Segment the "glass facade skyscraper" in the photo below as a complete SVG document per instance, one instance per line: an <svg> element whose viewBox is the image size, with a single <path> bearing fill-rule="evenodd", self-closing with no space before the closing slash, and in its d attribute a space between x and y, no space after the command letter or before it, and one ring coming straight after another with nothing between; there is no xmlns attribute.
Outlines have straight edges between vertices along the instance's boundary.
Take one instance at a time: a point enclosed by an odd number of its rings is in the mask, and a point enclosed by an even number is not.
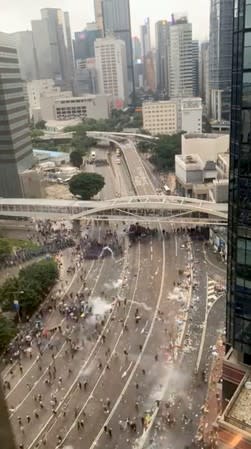
<svg viewBox="0 0 251 449"><path fill-rule="evenodd" d="M103 18L104 34L107 38L113 36L117 39L124 41L126 46L127 69L128 75L128 82L130 93L134 99L135 96L135 84L134 80L133 59L132 39L131 28L130 5L129 0L103 0L102 5Z"/></svg>
<svg viewBox="0 0 251 449"><path fill-rule="evenodd" d="M215 119L230 120L231 80L232 56L232 43L233 21L232 12L234 0L211 0L210 7L210 32L209 55L209 84L211 95L211 117ZM221 97L221 101L217 100Z"/></svg>
<svg viewBox="0 0 251 449"><path fill-rule="evenodd" d="M231 134L230 155L229 219L228 230L228 273L227 278L228 282L227 297L227 344L236 350L240 362L251 365L251 0L235 0L234 5L233 61L232 78Z"/></svg>
<svg viewBox="0 0 251 449"><path fill-rule="evenodd" d="M169 89L168 82L169 84L168 73L168 53L169 31L169 24L167 20L157 21L155 28L156 32L156 61L157 83L157 87L159 91L164 92L167 96Z"/></svg>

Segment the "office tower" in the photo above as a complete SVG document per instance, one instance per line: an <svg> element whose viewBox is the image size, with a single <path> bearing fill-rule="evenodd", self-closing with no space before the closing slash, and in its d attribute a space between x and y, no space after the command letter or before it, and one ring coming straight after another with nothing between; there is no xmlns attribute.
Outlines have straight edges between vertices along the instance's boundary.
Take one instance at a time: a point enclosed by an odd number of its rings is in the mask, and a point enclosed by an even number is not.
<svg viewBox="0 0 251 449"><path fill-rule="evenodd" d="M227 343L237 351L239 361L251 365L251 223L250 219L251 215L250 209L251 201L251 180L250 176L251 158L250 144L251 140L251 61L250 57L251 41L250 33L251 21L251 4L247 1L250 6L246 6L246 20L238 22L237 17L243 18L243 10L235 11L236 14L234 36L232 86L230 163L230 179L228 237L227 318ZM243 52L238 49L244 44Z"/></svg>
<svg viewBox="0 0 251 449"><path fill-rule="evenodd" d="M101 37L103 37L103 19L102 4L102 0L94 0L94 7L95 17L95 21L99 30L100 30L101 34L100 38Z"/></svg>
<svg viewBox="0 0 251 449"><path fill-rule="evenodd" d="M141 59L141 46L140 39L136 36L135 35L132 39L133 53L133 59L134 63L139 60Z"/></svg>
<svg viewBox="0 0 251 449"><path fill-rule="evenodd" d="M21 79L16 47L14 37L4 33L0 33L0 45L1 49L0 66L0 168L0 196L5 197L22 197L23 193L19 174L32 166L33 162L30 135L28 125L28 115L24 99L23 83Z"/></svg>
<svg viewBox="0 0 251 449"><path fill-rule="evenodd" d="M97 38L101 38L102 36L101 30L98 28L96 23L88 23L83 31L74 33L75 38L74 43L74 49L75 61L82 60L94 57L94 43Z"/></svg>
<svg viewBox="0 0 251 449"><path fill-rule="evenodd" d="M132 42L131 27L130 8L130 4L129 0L103 0L102 5L103 16L104 30L104 34L107 38L112 35L116 38L125 42L126 50L126 54L128 78L129 94L132 95L133 100L135 96L135 89L134 76L133 63Z"/></svg>
<svg viewBox="0 0 251 449"><path fill-rule="evenodd" d="M198 97L199 95L199 41L197 40L193 40L192 43L192 59L193 65L192 69L193 79L193 95L194 97Z"/></svg>
<svg viewBox="0 0 251 449"><path fill-rule="evenodd" d="M37 71L37 65L35 49L32 31L23 31L19 32L13 33L15 40L18 56L21 75L22 80L31 81L29 80L37 79L38 74Z"/></svg>
<svg viewBox="0 0 251 449"><path fill-rule="evenodd" d="M151 44L150 25L150 21L149 16L146 20L145 18L144 26L143 24L140 28L141 32L141 44L142 58L144 61L144 59L148 54L151 50Z"/></svg>
<svg viewBox="0 0 251 449"><path fill-rule="evenodd" d="M207 110L207 113L209 110L210 99L209 86L209 43L210 42L206 41L201 43L200 56L200 95Z"/></svg>
<svg viewBox="0 0 251 449"><path fill-rule="evenodd" d="M128 98L127 72L126 57L126 49L125 44L122 40L116 39L113 37L105 37L107 38L97 39L95 43L95 54L99 93L104 94L111 95L113 100L114 107L118 109L122 108L127 104Z"/></svg>
<svg viewBox="0 0 251 449"><path fill-rule="evenodd" d="M95 94L98 92L97 81L96 65L95 58L89 58L84 60L79 60L76 62L76 66L74 75L73 92L75 96L80 96L88 93L91 94Z"/></svg>
<svg viewBox="0 0 251 449"><path fill-rule="evenodd" d="M168 48L169 56L168 54L169 64L169 94L170 98L183 97L189 97L193 96L193 69L192 46L192 24L187 22L189 21L185 15L180 15L176 14L172 16L172 21L169 28L169 44Z"/></svg>
<svg viewBox="0 0 251 449"><path fill-rule="evenodd" d="M225 120L229 120L230 114L231 81L232 59L232 42L233 22L232 13L234 0L211 0L210 19L210 30L209 53L209 80L211 108L211 118L212 118L218 121Z"/></svg>
<svg viewBox="0 0 251 449"><path fill-rule="evenodd" d="M155 67L154 60L154 56L153 52L148 52L148 53L144 59L144 86L146 90L151 90L149 91L155 92L156 88Z"/></svg>
<svg viewBox="0 0 251 449"><path fill-rule="evenodd" d="M41 10L41 20L35 20L31 22L34 42L37 60L38 72L38 78L41 79L45 78L48 79L52 78L58 84L64 86L69 86L73 77L73 51L69 17L68 13L56 8L46 8Z"/></svg>
<svg viewBox="0 0 251 449"><path fill-rule="evenodd" d="M135 61L134 67L135 85L137 89L140 89L144 87L144 66L141 59L139 59L136 63Z"/></svg>
<svg viewBox="0 0 251 449"><path fill-rule="evenodd" d="M168 52L169 30L169 24L167 20L157 21L155 28L156 38L156 69L157 87L158 91L168 95Z"/></svg>

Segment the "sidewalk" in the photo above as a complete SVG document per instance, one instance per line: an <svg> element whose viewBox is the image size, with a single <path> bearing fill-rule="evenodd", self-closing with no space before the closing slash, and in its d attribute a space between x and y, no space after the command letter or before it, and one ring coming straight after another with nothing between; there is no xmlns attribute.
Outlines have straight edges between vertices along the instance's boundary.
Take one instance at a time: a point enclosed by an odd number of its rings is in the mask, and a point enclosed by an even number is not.
<svg viewBox="0 0 251 449"><path fill-rule="evenodd" d="M217 434L214 425L221 410L222 398L221 379L222 375L223 361L225 353L225 349L222 338L220 336L216 345L216 349L215 353L217 353L212 363L210 375L208 385L208 391L207 396L203 410L203 415L201 419L200 424L197 435L199 440L204 442L204 444L208 444L213 445L217 440Z"/></svg>

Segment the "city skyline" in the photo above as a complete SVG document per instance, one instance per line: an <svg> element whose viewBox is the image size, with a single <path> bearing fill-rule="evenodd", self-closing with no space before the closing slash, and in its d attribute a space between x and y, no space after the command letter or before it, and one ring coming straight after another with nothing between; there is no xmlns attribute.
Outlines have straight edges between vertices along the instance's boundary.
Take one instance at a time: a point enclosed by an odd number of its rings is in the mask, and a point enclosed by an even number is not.
<svg viewBox="0 0 251 449"><path fill-rule="evenodd" d="M1 14L0 21L0 27L1 31L9 33L24 30L31 29L30 21L40 18L40 8L52 7L60 8L70 13L70 18L72 35L74 31L78 31L84 28L86 23L94 20L94 0L86 0L82 16L81 11L80 2L76 0L50 0L50 2L43 0L37 0L35 3L30 0L24 0L22 4L22 9L18 8L19 4L17 0L10 0L5 7ZM165 0L158 0L158 7L156 11L156 4L150 0L131 0L132 35L139 35L139 30L145 18L149 16L151 21L151 35L154 43L155 38L154 25L158 20L165 19L170 19L172 12L185 12L189 15L189 20L193 25L193 38L203 40L208 38L209 20L209 0L193 0L193 4L188 6L186 0L170 0L167 5Z"/></svg>

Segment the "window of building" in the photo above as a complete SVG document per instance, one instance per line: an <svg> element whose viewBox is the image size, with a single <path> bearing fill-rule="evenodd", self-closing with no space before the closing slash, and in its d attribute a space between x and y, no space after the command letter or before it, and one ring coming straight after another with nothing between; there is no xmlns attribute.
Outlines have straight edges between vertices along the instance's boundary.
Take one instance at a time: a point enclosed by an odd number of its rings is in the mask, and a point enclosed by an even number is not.
<svg viewBox="0 0 251 449"><path fill-rule="evenodd" d="M248 69L251 68L251 32L247 32L245 33L244 44L244 69Z"/></svg>
<svg viewBox="0 0 251 449"><path fill-rule="evenodd" d="M247 28L251 28L251 3L247 1L246 5L245 18L245 27Z"/></svg>

